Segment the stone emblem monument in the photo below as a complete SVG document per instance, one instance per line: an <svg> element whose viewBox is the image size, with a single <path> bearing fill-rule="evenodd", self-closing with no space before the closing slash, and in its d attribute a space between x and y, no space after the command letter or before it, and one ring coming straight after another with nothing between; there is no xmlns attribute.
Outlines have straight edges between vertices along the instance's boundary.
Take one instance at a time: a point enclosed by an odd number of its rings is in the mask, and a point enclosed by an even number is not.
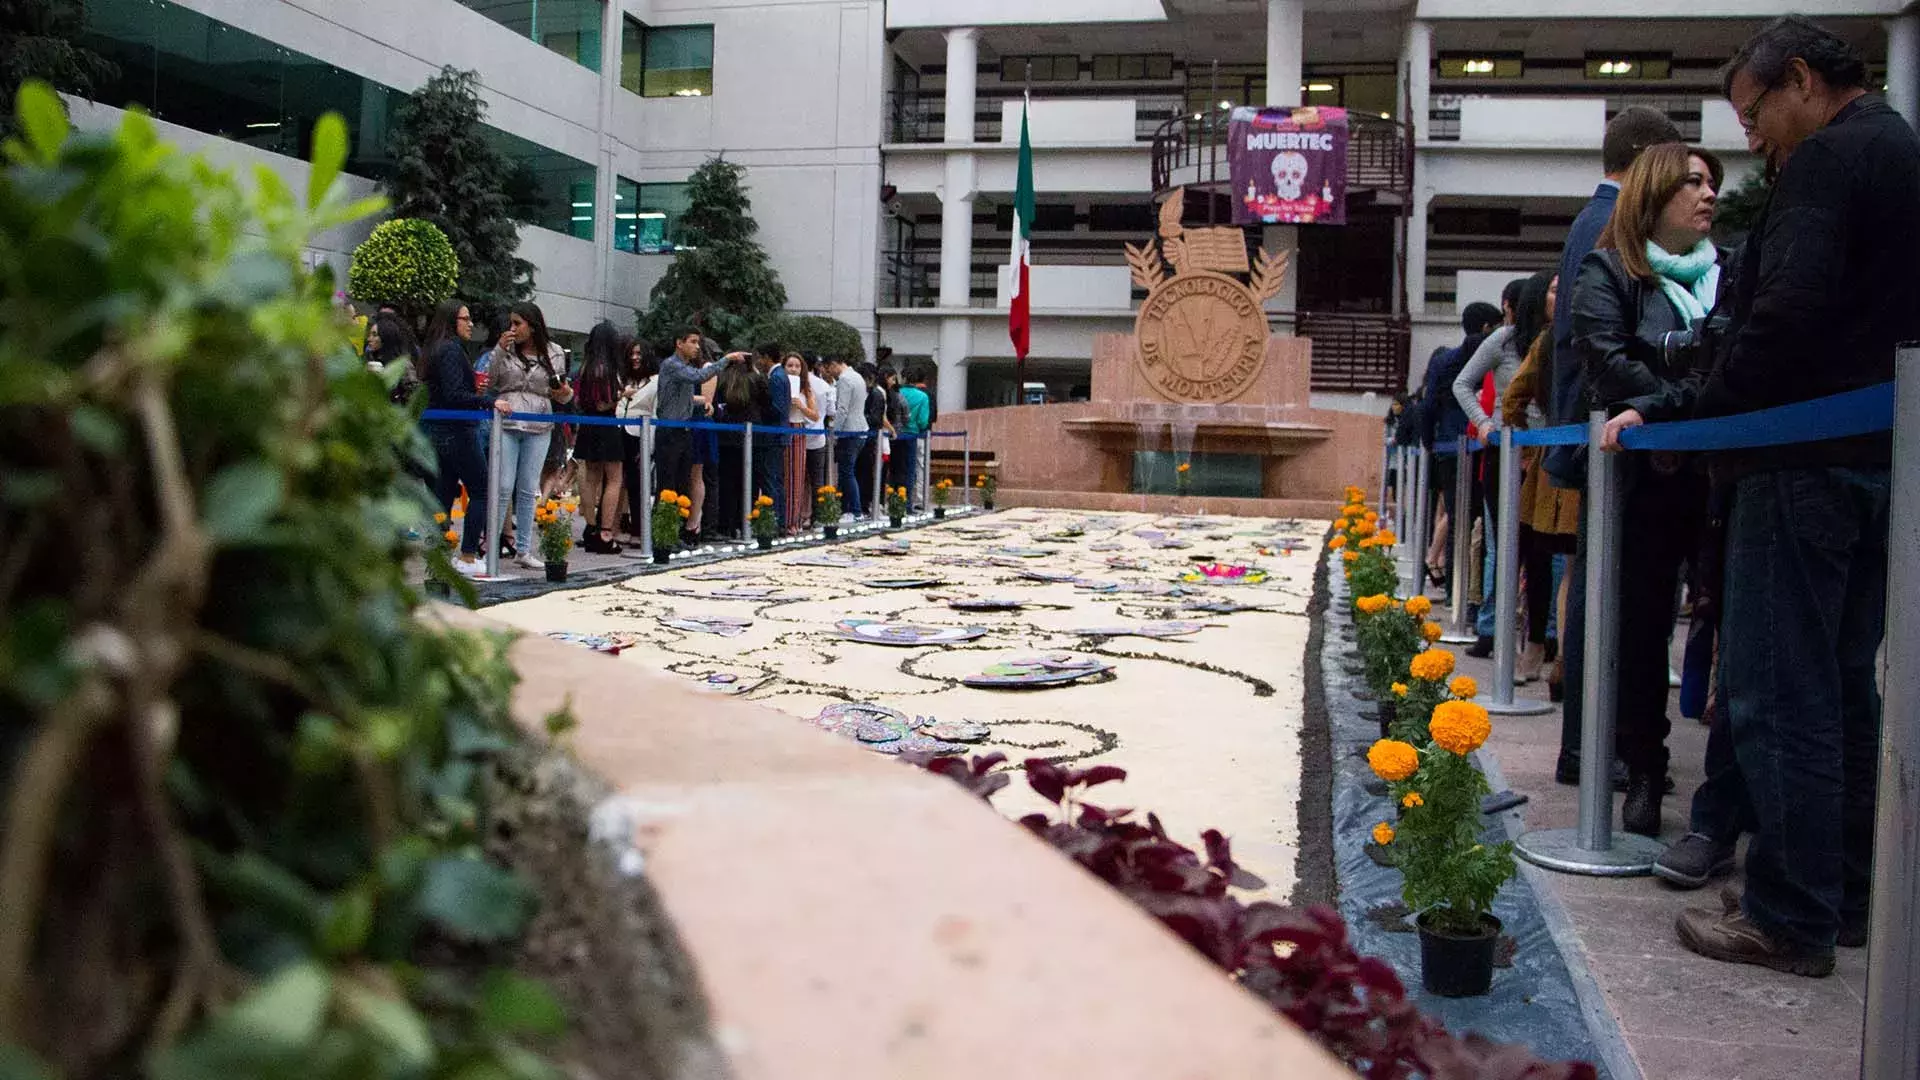
<svg viewBox="0 0 1920 1080"><path fill-rule="evenodd" d="M1262 249L1250 267L1243 230L1237 227L1184 228L1184 190L1175 190L1160 208L1159 245L1125 246L1133 281L1149 292L1137 315L1135 335L1141 372L1152 387L1171 401L1187 403L1222 403L1232 401L1253 385L1265 360L1269 334L1264 302L1277 294L1285 282L1290 255L1271 256Z"/></svg>

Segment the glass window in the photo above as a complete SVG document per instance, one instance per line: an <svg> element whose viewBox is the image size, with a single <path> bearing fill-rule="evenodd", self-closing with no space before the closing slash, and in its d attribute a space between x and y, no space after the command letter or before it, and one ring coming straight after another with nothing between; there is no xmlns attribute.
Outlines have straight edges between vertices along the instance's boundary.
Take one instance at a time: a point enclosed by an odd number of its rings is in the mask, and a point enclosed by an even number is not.
<svg viewBox="0 0 1920 1080"><path fill-rule="evenodd" d="M710 96L713 91L713 26L643 27L633 24L639 32L639 65L637 92L646 97L688 96ZM636 81L630 76L623 60L622 84L632 90ZM623 33L623 56L628 55L628 41Z"/></svg>
<svg viewBox="0 0 1920 1080"><path fill-rule="evenodd" d="M1301 87L1301 101L1303 105L1316 106L1336 106L1342 103L1342 77L1335 75L1309 75Z"/></svg>
<svg viewBox="0 0 1920 1080"><path fill-rule="evenodd" d="M620 83L623 89L637 95L641 93L642 85L645 27L631 16L623 16L622 24Z"/></svg>
<svg viewBox="0 0 1920 1080"><path fill-rule="evenodd" d="M1524 74L1524 58L1518 54L1442 54L1438 61L1440 78L1454 79L1519 78Z"/></svg>
<svg viewBox="0 0 1920 1080"><path fill-rule="evenodd" d="M600 71L602 22L605 0L459 0L463 5L569 59L596 72Z"/></svg>
<svg viewBox="0 0 1920 1080"><path fill-rule="evenodd" d="M1589 54L1585 61L1585 74L1588 79L1629 80L1663 80L1671 77L1671 58L1669 54Z"/></svg>
<svg viewBox="0 0 1920 1080"><path fill-rule="evenodd" d="M683 216L690 207L689 185L685 183L665 182L636 184L634 211L635 250L642 254L676 251L683 242Z"/></svg>
<svg viewBox="0 0 1920 1080"><path fill-rule="evenodd" d="M1092 63L1092 78L1101 81L1156 80L1171 80L1173 73L1173 57L1169 54L1106 54L1094 56Z"/></svg>
<svg viewBox="0 0 1920 1080"><path fill-rule="evenodd" d="M594 237L596 174L592 165L487 125L482 135L514 163L514 171L507 184L514 219L589 241Z"/></svg>
<svg viewBox="0 0 1920 1080"><path fill-rule="evenodd" d="M1032 82L1069 82L1079 80L1080 64L1078 55L1035 55L1031 56L1006 56L1001 59L1000 78L1003 83L1024 84L1030 77Z"/></svg>

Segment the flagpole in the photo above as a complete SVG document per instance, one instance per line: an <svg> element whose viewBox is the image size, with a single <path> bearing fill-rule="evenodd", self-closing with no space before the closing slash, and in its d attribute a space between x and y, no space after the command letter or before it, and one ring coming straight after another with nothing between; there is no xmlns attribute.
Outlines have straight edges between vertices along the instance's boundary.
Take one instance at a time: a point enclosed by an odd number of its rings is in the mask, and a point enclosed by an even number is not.
<svg viewBox="0 0 1920 1080"><path fill-rule="evenodd" d="M1030 113L1032 62L1030 57L1025 61L1023 89L1022 132L1022 154L1028 153L1028 121ZM1016 404L1024 404L1024 370L1027 348L1016 347ZM1031 298L1022 291L1028 312L1026 332L1030 342L1031 312ZM1018 211L1016 211L1016 229L1031 230L1031 221L1018 221ZM1027 267L1031 265L1031 252L1029 244L1022 256ZM1021 242L1016 235L1015 244Z"/></svg>

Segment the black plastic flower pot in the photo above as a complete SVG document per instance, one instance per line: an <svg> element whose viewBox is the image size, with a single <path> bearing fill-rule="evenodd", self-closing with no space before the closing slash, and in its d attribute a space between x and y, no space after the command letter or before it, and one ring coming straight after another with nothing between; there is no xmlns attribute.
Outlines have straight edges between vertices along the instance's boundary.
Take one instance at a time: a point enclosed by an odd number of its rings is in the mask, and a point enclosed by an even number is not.
<svg viewBox="0 0 1920 1080"><path fill-rule="evenodd" d="M898 529L903 526L903 517L899 515L890 515L889 518L890 527Z"/></svg>
<svg viewBox="0 0 1920 1080"><path fill-rule="evenodd" d="M756 537L756 545L759 550L764 551L770 550L772 546L772 537Z"/></svg>
<svg viewBox="0 0 1920 1080"><path fill-rule="evenodd" d="M564 582L568 575L568 563L564 561L557 562L549 561L545 563L546 580L550 582Z"/></svg>
<svg viewBox="0 0 1920 1080"><path fill-rule="evenodd" d="M1419 916L1416 922L1421 948L1422 983L1427 991L1443 997L1466 997L1484 995L1490 990L1496 948L1502 928L1500 920L1490 914L1480 916L1480 930L1469 937L1440 933L1430 929L1430 913Z"/></svg>
<svg viewBox="0 0 1920 1080"><path fill-rule="evenodd" d="M673 549L656 546L652 553L652 560L655 565L667 565Z"/></svg>
<svg viewBox="0 0 1920 1080"><path fill-rule="evenodd" d="M935 507L933 511L933 515L936 520L942 520L946 515L946 508L942 507Z"/></svg>
<svg viewBox="0 0 1920 1080"><path fill-rule="evenodd" d="M982 500L983 511L993 511L995 507L993 498L986 498Z"/></svg>
<svg viewBox="0 0 1920 1080"><path fill-rule="evenodd" d="M837 538L837 525L823 525L822 530L824 539L829 540L833 540Z"/></svg>
<svg viewBox="0 0 1920 1080"><path fill-rule="evenodd" d="M424 583L424 589L426 594L431 597L442 598L450 598L453 592L452 586L445 582L432 578L427 578Z"/></svg>

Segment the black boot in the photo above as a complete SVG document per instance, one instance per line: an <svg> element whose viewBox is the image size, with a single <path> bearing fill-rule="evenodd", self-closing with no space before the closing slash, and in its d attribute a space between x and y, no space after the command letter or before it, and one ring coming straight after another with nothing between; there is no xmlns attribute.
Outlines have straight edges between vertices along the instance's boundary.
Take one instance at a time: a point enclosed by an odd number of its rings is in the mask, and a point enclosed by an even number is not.
<svg viewBox="0 0 1920 1080"><path fill-rule="evenodd" d="M1629 775L1622 815L1623 828L1629 832L1657 839L1661 829L1660 805L1663 793L1663 778L1649 774L1634 772Z"/></svg>

